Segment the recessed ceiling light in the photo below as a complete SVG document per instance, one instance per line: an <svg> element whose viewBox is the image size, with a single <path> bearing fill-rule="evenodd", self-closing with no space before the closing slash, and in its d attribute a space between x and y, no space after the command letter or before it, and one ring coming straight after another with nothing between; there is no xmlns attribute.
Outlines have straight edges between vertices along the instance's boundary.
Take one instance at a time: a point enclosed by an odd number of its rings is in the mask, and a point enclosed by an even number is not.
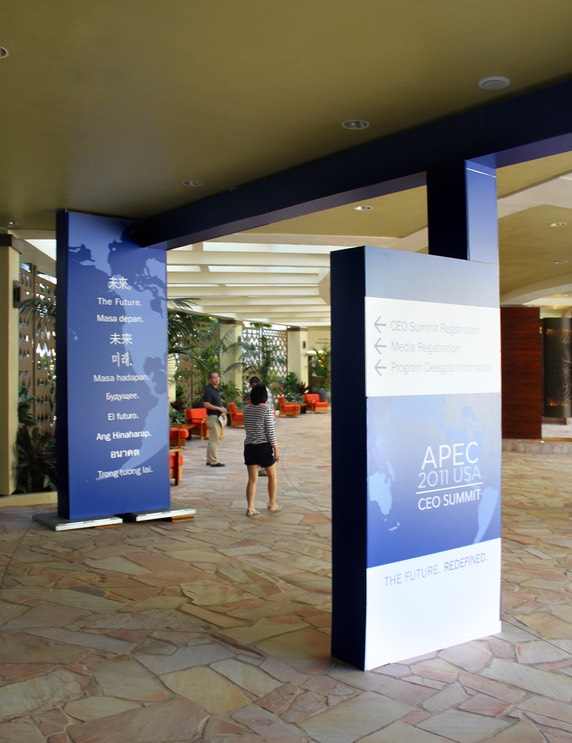
<svg viewBox="0 0 572 743"><path fill-rule="evenodd" d="M189 179L184 181L183 180L183 185L187 187L200 187L204 185L203 181L202 181L198 179Z"/></svg>
<svg viewBox="0 0 572 743"><path fill-rule="evenodd" d="M549 227L555 228L559 228L567 226L567 222L554 222L549 224Z"/></svg>
<svg viewBox="0 0 572 743"><path fill-rule="evenodd" d="M488 91L499 90L508 87L512 81L508 77L502 76L490 76L479 80L478 85L480 88Z"/></svg>
<svg viewBox="0 0 572 743"><path fill-rule="evenodd" d="M565 260L562 260L558 259L553 261L554 264L559 265L565 264L569 261Z"/></svg>
<svg viewBox="0 0 572 743"><path fill-rule="evenodd" d="M354 119L356 120L347 120L342 123L343 128L350 130L360 130L365 129L369 127L369 122L364 120Z"/></svg>
<svg viewBox="0 0 572 743"><path fill-rule="evenodd" d="M4 59L8 57L10 53L5 47L1 46L0 47L0 59Z"/></svg>
<svg viewBox="0 0 572 743"><path fill-rule="evenodd" d="M9 220L7 223L8 228L9 227L13 227L20 226L21 224L21 222L13 220Z"/></svg>
<svg viewBox="0 0 572 743"><path fill-rule="evenodd" d="M360 205L354 207L354 210L359 211L369 211L373 210L373 207L369 205Z"/></svg>

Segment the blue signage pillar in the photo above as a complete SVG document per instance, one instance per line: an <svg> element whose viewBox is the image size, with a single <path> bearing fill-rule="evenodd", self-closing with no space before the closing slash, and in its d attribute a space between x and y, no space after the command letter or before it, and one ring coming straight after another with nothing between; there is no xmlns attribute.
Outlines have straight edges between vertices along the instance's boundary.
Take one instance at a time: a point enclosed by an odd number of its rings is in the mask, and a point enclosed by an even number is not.
<svg viewBox="0 0 572 743"><path fill-rule="evenodd" d="M496 252L496 208L491 226L490 198L495 192L493 173L465 171L463 194L464 236L458 252L442 244L436 249L446 253L457 252L463 259L363 247L333 253L331 257L332 325L332 386L333 593L332 654L362 669L375 668L500 631L500 497L501 493L500 338ZM485 224L478 224L479 202Z"/></svg>
<svg viewBox="0 0 572 743"><path fill-rule="evenodd" d="M168 444L166 254L163 248L141 248L130 239L132 223L121 219L63 212L58 215L57 236L57 430L58 464L58 513L61 518L73 520L90 519L133 512L163 510L169 507Z"/></svg>

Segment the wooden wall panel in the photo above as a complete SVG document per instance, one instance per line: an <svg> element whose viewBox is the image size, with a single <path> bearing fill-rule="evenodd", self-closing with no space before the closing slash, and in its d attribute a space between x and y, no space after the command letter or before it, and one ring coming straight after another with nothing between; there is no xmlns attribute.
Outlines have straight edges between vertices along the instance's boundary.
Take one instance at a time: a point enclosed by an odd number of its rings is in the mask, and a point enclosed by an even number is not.
<svg viewBox="0 0 572 743"><path fill-rule="evenodd" d="M502 388L502 438L541 439L542 409L542 346L540 328L540 312L538 308L518 307L501 308Z"/></svg>

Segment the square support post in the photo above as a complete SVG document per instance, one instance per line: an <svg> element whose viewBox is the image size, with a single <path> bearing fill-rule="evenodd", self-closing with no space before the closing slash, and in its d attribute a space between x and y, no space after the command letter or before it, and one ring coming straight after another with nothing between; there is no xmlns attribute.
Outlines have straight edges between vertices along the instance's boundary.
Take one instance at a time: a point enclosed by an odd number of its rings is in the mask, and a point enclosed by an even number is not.
<svg viewBox="0 0 572 743"><path fill-rule="evenodd" d="M474 261L498 264L498 233L496 171L492 164L492 158L461 161L446 164L427 173L427 199L430 254Z"/></svg>
<svg viewBox="0 0 572 743"><path fill-rule="evenodd" d="M19 319L18 308L15 304L13 290L19 279L20 252L15 248L13 238L9 235L0 235L0 332L5 340L0 346L0 495L11 495L16 487L16 456L15 449L18 426L18 398L19 346L18 325Z"/></svg>

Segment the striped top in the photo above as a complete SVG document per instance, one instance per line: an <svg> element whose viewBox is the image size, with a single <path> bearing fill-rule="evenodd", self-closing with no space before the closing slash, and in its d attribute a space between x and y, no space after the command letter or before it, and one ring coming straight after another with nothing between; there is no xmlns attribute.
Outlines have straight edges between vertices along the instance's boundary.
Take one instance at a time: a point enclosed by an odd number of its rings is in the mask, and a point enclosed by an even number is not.
<svg viewBox="0 0 572 743"><path fill-rule="evenodd" d="M274 423L274 411L266 404L261 405L246 405L243 411L244 415L245 439L245 444L252 444L269 443L276 446L276 439Z"/></svg>

